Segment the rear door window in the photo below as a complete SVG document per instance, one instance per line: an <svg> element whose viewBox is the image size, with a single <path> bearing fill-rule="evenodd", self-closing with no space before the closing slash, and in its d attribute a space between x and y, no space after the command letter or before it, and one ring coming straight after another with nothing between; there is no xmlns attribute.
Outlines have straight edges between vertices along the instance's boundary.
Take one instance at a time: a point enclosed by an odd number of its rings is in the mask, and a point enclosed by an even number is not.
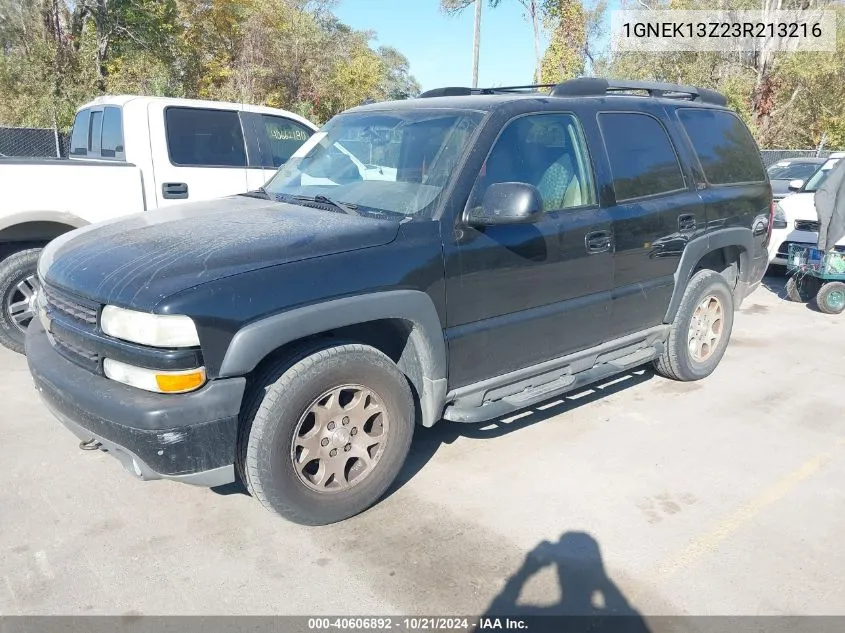
<svg viewBox="0 0 845 633"><path fill-rule="evenodd" d="M102 120L102 130L101 153L102 158L110 158L124 160L125 155L122 126L122 113L119 107L105 107Z"/></svg>
<svg viewBox="0 0 845 633"><path fill-rule="evenodd" d="M752 136L742 121L735 114L722 110L683 108L678 110L678 115L698 157L708 183L718 185L766 181L766 175L759 150Z"/></svg>
<svg viewBox="0 0 845 633"><path fill-rule="evenodd" d="M293 120L278 116L262 114L259 118L259 142L262 148L264 166L277 168L284 164L305 141L312 136L313 131L307 127Z"/></svg>
<svg viewBox="0 0 845 633"><path fill-rule="evenodd" d="M663 125L654 117L646 114L621 112L603 112L597 115L612 172L614 188L617 202L663 194L685 189L685 182L675 150Z"/></svg>
<svg viewBox="0 0 845 633"><path fill-rule="evenodd" d="M238 113L230 110L203 109L180 107L168 107L165 111L165 125L169 156L172 164L179 166L210 167L245 167L247 164L243 133Z"/></svg>

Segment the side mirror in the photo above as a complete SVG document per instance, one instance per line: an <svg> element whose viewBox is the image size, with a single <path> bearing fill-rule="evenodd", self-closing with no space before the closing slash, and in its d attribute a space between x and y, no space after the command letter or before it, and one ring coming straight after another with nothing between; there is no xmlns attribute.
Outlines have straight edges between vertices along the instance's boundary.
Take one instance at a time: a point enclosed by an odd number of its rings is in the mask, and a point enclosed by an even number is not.
<svg viewBox="0 0 845 633"><path fill-rule="evenodd" d="M467 215L467 222L472 226L488 226L512 224L524 224L537 222L543 216L543 205L541 196L537 188L529 184L517 182L494 183L487 188L481 206L470 209Z"/></svg>
<svg viewBox="0 0 845 633"><path fill-rule="evenodd" d="M800 191L804 185L804 180L800 179L795 179L788 182L788 189L791 191L796 192Z"/></svg>

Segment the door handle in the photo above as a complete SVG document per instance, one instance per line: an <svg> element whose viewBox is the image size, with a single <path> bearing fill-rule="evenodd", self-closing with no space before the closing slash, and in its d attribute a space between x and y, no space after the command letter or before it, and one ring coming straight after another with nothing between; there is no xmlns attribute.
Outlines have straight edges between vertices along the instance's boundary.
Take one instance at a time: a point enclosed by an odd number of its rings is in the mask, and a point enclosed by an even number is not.
<svg viewBox="0 0 845 633"><path fill-rule="evenodd" d="M596 254L609 251L611 249L612 241L610 231L595 231L588 233L585 237L585 245L588 254Z"/></svg>
<svg viewBox="0 0 845 633"><path fill-rule="evenodd" d="M696 220L694 215L689 214L685 214L678 217L678 227L681 232L687 232L694 231L696 227Z"/></svg>
<svg viewBox="0 0 845 633"><path fill-rule="evenodd" d="M163 183L162 188L162 196L166 199L186 199L189 197L188 186L186 183Z"/></svg>

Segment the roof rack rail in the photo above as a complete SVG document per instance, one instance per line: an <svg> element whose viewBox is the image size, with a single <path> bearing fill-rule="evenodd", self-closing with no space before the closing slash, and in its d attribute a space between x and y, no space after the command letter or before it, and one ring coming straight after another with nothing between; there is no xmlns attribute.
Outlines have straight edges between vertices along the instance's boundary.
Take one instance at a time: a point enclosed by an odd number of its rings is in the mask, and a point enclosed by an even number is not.
<svg viewBox="0 0 845 633"><path fill-rule="evenodd" d="M485 88L451 87L438 88L429 90L420 94L419 97L424 98L450 96L487 95L529 91L535 91L542 88L551 89L559 84L535 84L533 85L509 86Z"/></svg>
<svg viewBox="0 0 845 633"><path fill-rule="evenodd" d="M615 92L632 91L644 91L652 97L679 98L722 106L727 105L727 100L724 95L716 91L704 88L658 82L644 81L611 80L600 78L592 78L582 77L557 84L551 91L551 96L593 96L604 95Z"/></svg>
<svg viewBox="0 0 845 633"><path fill-rule="evenodd" d="M422 98L452 96L489 95L514 93L535 92L541 89L550 89L550 95L560 97L601 96L618 92L643 91L652 97L677 98L723 106L727 105L727 97L716 91L698 87L657 82L643 81L610 80L602 78L581 77L556 84L540 84L486 88L448 87L433 89L418 95Z"/></svg>

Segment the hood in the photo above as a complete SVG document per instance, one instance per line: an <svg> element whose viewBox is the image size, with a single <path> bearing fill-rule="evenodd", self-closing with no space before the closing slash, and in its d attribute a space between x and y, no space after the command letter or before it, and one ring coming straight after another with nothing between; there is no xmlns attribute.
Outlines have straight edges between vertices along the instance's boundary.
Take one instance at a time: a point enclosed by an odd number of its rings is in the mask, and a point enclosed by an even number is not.
<svg viewBox="0 0 845 633"><path fill-rule="evenodd" d="M270 266L386 244L396 238L399 222L378 220L242 196L175 206L85 227L59 237L46 247L38 265L42 278L68 291L101 302L150 311L162 299L182 290L217 279Z"/></svg>
<svg viewBox="0 0 845 633"><path fill-rule="evenodd" d="M795 193L778 201L778 203L783 210L789 221L799 220L818 221L818 216L815 208L814 199L814 193Z"/></svg>

